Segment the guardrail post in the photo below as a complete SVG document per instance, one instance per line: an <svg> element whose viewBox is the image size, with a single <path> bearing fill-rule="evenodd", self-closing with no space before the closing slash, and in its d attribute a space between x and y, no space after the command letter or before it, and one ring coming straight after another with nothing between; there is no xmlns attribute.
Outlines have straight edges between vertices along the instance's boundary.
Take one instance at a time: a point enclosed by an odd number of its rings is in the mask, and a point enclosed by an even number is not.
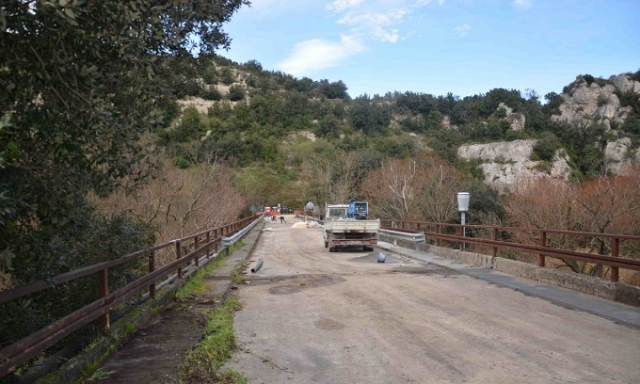
<svg viewBox="0 0 640 384"><path fill-rule="evenodd" d="M206 236L206 241L208 245L206 249L206 257L207 259L210 258L210 252L211 254L210 245L210 231L207 231Z"/></svg>
<svg viewBox="0 0 640 384"><path fill-rule="evenodd" d="M439 235L441 233L440 226L438 223L436 226L436 233ZM436 246L440 246L440 239L438 236L436 239Z"/></svg>
<svg viewBox="0 0 640 384"><path fill-rule="evenodd" d="M194 246L196 250L199 248L199 235L194 237ZM200 266L199 265L199 261L200 255L196 254L194 261L196 267Z"/></svg>
<svg viewBox="0 0 640 384"><path fill-rule="evenodd" d="M619 238L616 237L611 239L611 256L614 257L619 257ZM612 265L611 270L611 281L616 282L620 281L619 280L619 268L617 267L613 267Z"/></svg>
<svg viewBox="0 0 640 384"><path fill-rule="evenodd" d="M498 228L493 228L493 240L498 242L499 236ZM498 248L495 244L492 248L493 248L493 256L494 258L497 257Z"/></svg>
<svg viewBox="0 0 640 384"><path fill-rule="evenodd" d="M176 260L177 260L181 259L182 255L181 257L182 250L181 252L181 242L180 240L176 240ZM178 267L177 272L178 278L182 278L182 267Z"/></svg>
<svg viewBox="0 0 640 384"><path fill-rule="evenodd" d="M98 283L99 297L102 298L109 294L108 281L108 269L103 269L97 272L98 278ZM103 336L109 336L110 325L109 312L108 312L100 316L100 329Z"/></svg>
<svg viewBox="0 0 640 384"><path fill-rule="evenodd" d="M149 273L152 273L155 269L155 251L152 251L150 255L149 256L148 263L148 267ZM154 299L155 297L155 281L152 281L149 286L149 294L150 298Z"/></svg>
<svg viewBox="0 0 640 384"><path fill-rule="evenodd" d="M542 247L546 247L546 233L545 231L541 231L540 246ZM541 253L538 256L538 263L539 267L544 267L545 265L545 255Z"/></svg>
<svg viewBox="0 0 640 384"><path fill-rule="evenodd" d="M401 229L403 229L404 231L405 227L405 222L403 219L401 222Z"/></svg>

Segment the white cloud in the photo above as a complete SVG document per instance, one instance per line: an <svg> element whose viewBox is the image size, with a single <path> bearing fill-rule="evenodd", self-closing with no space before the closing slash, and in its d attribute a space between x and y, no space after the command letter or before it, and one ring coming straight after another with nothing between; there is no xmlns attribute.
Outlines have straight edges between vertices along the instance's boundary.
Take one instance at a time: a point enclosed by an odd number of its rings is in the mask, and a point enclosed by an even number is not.
<svg viewBox="0 0 640 384"><path fill-rule="evenodd" d="M420 7L427 6L435 0L334 0L326 5L326 9L332 12L332 16L336 17L336 23L348 27L350 35L358 35L365 39L372 39L384 42L389 42L394 43L400 41L401 27L407 18ZM445 0L436 0L441 6Z"/></svg>
<svg viewBox="0 0 640 384"><path fill-rule="evenodd" d="M356 14L354 13L348 13L338 20L336 23L351 26L351 33L363 33L380 41L396 43L399 39L399 29L394 27L401 24L408 11L403 10L398 10L391 14L373 13Z"/></svg>
<svg viewBox="0 0 640 384"><path fill-rule="evenodd" d="M514 6L519 9L524 10L528 9L529 8L533 5L533 1L535 0L514 0L513 3Z"/></svg>
<svg viewBox="0 0 640 384"><path fill-rule="evenodd" d="M469 30L471 30L471 26L467 24L464 24L464 25L456 27L455 30L458 32L460 37L462 37L466 36Z"/></svg>
<svg viewBox="0 0 640 384"><path fill-rule="evenodd" d="M430 4L433 0L416 0L415 5L416 6L421 6ZM437 1L439 5L443 5L443 4L445 0L439 0Z"/></svg>
<svg viewBox="0 0 640 384"><path fill-rule="evenodd" d="M342 35L340 42L333 42L321 39L313 39L301 42L295 45L292 54L278 65L281 70L296 76L308 75L316 71L323 69L337 66L345 59L352 55L367 50L362 42L352 36Z"/></svg>
<svg viewBox="0 0 640 384"><path fill-rule="evenodd" d="M433 0L333 0L326 3L325 7L337 24L346 28L339 41L332 41L324 39L312 39L297 43L288 57L278 64L278 68L295 76L308 75L319 70L337 66L350 56L357 54L368 49L366 43L374 40L383 42L396 43L407 39L412 33L407 34L401 32L402 25L407 18L420 7L428 6ZM275 0L260 0L261 3L271 3ZM438 4L443 5L444 0L435 0Z"/></svg>
<svg viewBox="0 0 640 384"><path fill-rule="evenodd" d="M326 9L330 11L337 12L341 12L349 8L355 7L356 6L364 2L364 0L334 0L334 1L326 6Z"/></svg>

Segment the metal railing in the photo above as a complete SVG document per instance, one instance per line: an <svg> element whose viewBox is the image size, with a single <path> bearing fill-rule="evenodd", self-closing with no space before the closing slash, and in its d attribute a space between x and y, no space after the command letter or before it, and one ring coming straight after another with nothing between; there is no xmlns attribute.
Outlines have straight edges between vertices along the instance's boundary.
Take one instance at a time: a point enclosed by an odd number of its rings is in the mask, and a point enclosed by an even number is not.
<svg viewBox="0 0 640 384"><path fill-rule="evenodd" d="M110 311L125 303L135 295L147 290L150 298L155 298L157 282L169 275L176 273L178 278L182 278L184 267L193 261L197 269L201 257L209 258L219 250L223 238L242 230L263 216L250 217L221 227L210 229L127 255L117 259L92 265L55 276L46 281L39 281L0 292L0 304L14 300L88 276L97 275L97 288L99 299L65 316L12 344L0 349L0 378L38 355L72 333L95 320L99 320L100 329L104 336L110 332ZM108 273L110 269L142 257L148 257L148 270L145 275L112 292L108 289ZM175 261L156 269L156 256L158 251L175 247ZM194 249L184 254L189 249Z"/></svg>
<svg viewBox="0 0 640 384"><path fill-rule="evenodd" d="M640 236L606 233L584 232L547 229L454 224L390 219L381 219L382 228L392 230L410 232L423 232L428 239L433 239L436 246L441 246L444 241L462 248L462 244L467 243L492 248L492 257L497 257L498 249L506 249L538 255L538 266L542 267L546 266L546 257L590 263L609 266L611 270L610 279L614 282L619 282L619 268L640 271L640 259L626 258L620 256L620 246L622 241L633 241L640 242ZM581 252L549 246L547 238L551 235L568 236L593 240L607 241L610 249L609 255ZM519 233L526 233L538 241L537 245L521 243L507 240ZM471 232L471 236L463 236L464 230Z"/></svg>

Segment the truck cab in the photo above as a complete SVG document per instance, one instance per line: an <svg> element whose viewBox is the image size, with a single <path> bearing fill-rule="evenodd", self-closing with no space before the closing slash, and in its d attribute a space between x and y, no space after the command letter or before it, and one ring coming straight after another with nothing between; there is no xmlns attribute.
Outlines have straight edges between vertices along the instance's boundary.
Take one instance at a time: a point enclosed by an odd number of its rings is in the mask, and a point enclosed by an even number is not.
<svg viewBox="0 0 640 384"><path fill-rule="evenodd" d="M368 203L365 201L354 201L349 204L348 209L348 217L352 219L361 220L368 220Z"/></svg>
<svg viewBox="0 0 640 384"><path fill-rule="evenodd" d="M337 204L333 205L328 205L326 210L325 217L325 221L329 221L333 219L344 219L348 218L348 213L349 205L345 204Z"/></svg>
<svg viewBox="0 0 640 384"><path fill-rule="evenodd" d="M368 220L368 206L367 202L353 202L350 204L334 204L326 206L324 222L324 245L331 253L342 248L362 247L363 250L368 251L373 250L373 245L377 244L378 233L380 229L380 220Z"/></svg>

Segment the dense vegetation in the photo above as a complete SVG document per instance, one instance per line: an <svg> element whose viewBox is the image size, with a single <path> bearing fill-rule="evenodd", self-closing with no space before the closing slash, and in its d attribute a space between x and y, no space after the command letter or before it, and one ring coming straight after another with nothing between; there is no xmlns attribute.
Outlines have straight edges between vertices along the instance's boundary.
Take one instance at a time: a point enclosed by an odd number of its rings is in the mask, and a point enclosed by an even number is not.
<svg viewBox="0 0 640 384"><path fill-rule="evenodd" d="M156 1L152 0L113 1L43 1L7 0L0 7L0 181L0 289L41 280L87 265L119 257L155 243L157 224L126 213L98 210L91 200L112 195L115 191L131 192L158 173L158 158L154 153L149 131L167 125L177 113L171 84L164 80L178 58L187 56L195 49L209 54L230 44L222 26L246 0L201 1L197 0ZM97 297L94 280L86 279L0 306L0 348L7 345ZM110 271L109 283L116 287L132 279L138 270L136 265Z"/></svg>
<svg viewBox="0 0 640 384"><path fill-rule="evenodd" d="M181 119L171 127L159 129L156 133L176 164L183 167L211 158L223 160L240 169L245 179L264 180L270 187L243 184L244 190L258 202L302 205L307 198L321 203L336 198L328 191L299 190L295 201L283 195L289 187L300 189L300 183L313 184L307 169L310 163L332 160L332 169L340 168L346 154L358 153L359 168L365 171L378 167L384 158L410 158L420 152L432 150L449 162L476 176L481 176L474 164L457 159L457 148L462 144L533 138L537 139L532 160L552 161L557 151L562 148L572 161L574 180L584 180L605 174L604 151L607 141L617 138L595 119L592 123L567 123L553 118L563 100L562 96L555 93L544 95L548 103L543 103L535 91L529 90L523 96L519 90L493 89L484 94L460 98L450 94L442 96L410 92L390 92L384 95L362 95L351 99L344 82L315 81L308 78L299 79L281 72L264 70L256 61L239 64L216 55L192 60L174 75L189 85L188 90L176 93L176 97L199 97L213 101L205 115L192 106L184 110ZM621 105L633 107L623 127L618 127L618 135L630 137L636 142L638 95L620 95ZM512 114L523 115L525 123L521 130L513 130L506 109ZM604 80L585 75L584 80L606 84ZM359 191L355 190L349 195L340 198L356 198ZM337 180L342 172L336 171L330 176Z"/></svg>

